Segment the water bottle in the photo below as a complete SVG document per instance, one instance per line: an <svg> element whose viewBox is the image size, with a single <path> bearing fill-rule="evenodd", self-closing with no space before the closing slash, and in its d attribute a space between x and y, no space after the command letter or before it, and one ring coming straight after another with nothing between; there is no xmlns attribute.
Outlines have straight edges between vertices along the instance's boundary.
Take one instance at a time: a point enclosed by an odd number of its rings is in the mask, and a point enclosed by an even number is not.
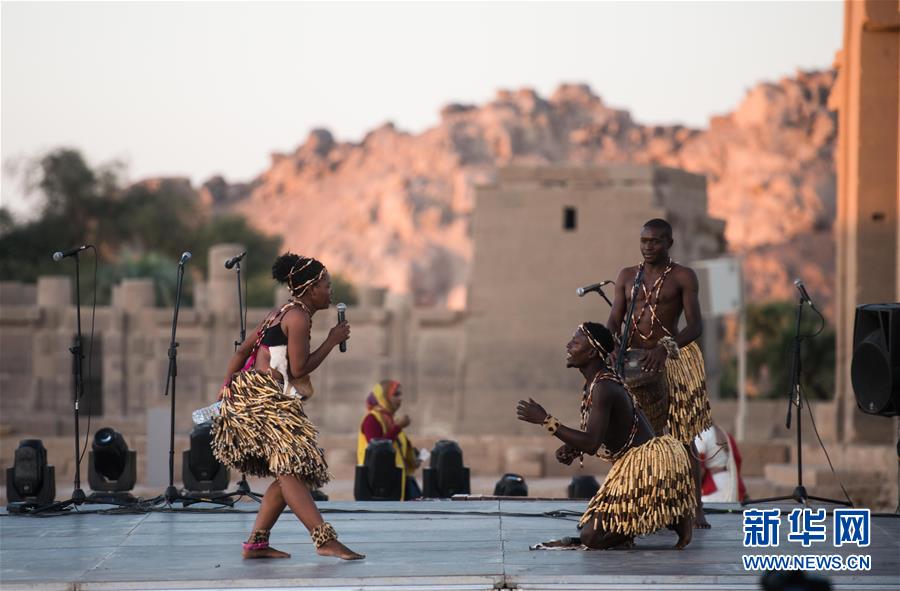
<svg viewBox="0 0 900 591"><path fill-rule="evenodd" d="M192 416L194 424L198 425L209 422L212 422L214 418L220 414L221 401L216 401L216 402L208 406L193 411Z"/></svg>

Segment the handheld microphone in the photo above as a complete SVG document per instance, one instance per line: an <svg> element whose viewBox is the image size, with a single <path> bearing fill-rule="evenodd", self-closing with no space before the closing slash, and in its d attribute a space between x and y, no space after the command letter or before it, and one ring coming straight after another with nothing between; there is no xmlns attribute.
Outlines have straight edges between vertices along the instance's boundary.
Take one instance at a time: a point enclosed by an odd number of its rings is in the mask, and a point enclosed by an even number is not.
<svg viewBox="0 0 900 591"><path fill-rule="evenodd" d="M346 310L347 306L343 303L338 303L336 307L337 309L337 313L338 323L343 323L346 319ZM340 352L345 353L347 350L347 345L346 341L342 341L339 345Z"/></svg>
<svg viewBox="0 0 900 591"><path fill-rule="evenodd" d="M606 280L600 282L577 288L576 293L579 297L583 297L584 295L593 291L598 291L604 286L614 282L610 280Z"/></svg>
<svg viewBox="0 0 900 591"><path fill-rule="evenodd" d="M192 257L192 253L190 251L186 251L182 253L179 263L178 262L179 266L184 266L188 260L189 261Z"/></svg>
<svg viewBox="0 0 900 591"><path fill-rule="evenodd" d="M52 259L57 262L61 261L63 258L75 255L80 252L90 247L90 245L82 245L63 251L59 251L52 254Z"/></svg>
<svg viewBox="0 0 900 591"><path fill-rule="evenodd" d="M806 289L802 280L798 278L794 282L795 287L799 290L801 297L801 301L804 301L810 305L811 307L815 307Z"/></svg>
<svg viewBox="0 0 900 591"><path fill-rule="evenodd" d="M247 253L247 250L227 260L224 264L226 269L231 269L238 263L242 260Z"/></svg>

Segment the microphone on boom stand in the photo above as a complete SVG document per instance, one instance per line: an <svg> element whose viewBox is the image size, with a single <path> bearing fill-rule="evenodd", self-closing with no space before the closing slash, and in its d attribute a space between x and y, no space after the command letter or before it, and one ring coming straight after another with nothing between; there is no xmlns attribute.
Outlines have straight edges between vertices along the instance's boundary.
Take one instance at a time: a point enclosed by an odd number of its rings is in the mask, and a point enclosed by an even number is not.
<svg viewBox="0 0 900 591"><path fill-rule="evenodd" d="M605 285L614 284L614 281L609 280L605 280L600 282L591 284L583 287L578 287L576 290L576 294L580 297L584 297L587 293L596 292L603 297L606 302L612 307L612 303L603 291L602 289Z"/></svg>

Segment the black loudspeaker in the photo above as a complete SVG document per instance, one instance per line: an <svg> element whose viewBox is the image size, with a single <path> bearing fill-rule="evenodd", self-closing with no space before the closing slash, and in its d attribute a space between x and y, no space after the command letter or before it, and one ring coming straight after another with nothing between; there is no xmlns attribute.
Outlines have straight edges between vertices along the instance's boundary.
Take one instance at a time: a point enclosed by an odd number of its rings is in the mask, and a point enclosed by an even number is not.
<svg viewBox="0 0 900 591"><path fill-rule="evenodd" d="M43 505L51 503L55 500L55 470L53 466L47 465L47 452L41 440L37 439L20 440L19 445L14 454L14 465L6 470L6 491L8 503L23 503Z"/></svg>
<svg viewBox="0 0 900 591"><path fill-rule="evenodd" d="M354 498L359 501L400 501L403 485L402 478L402 470L395 465L395 451L391 440L385 439L372 439L367 446L364 458L364 464L356 467L354 483Z"/></svg>
<svg viewBox="0 0 900 591"><path fill-rule="evenodd" d="M568 498L573 499L591 499L598 491L600 487L599 483L593 475L583 475L575 475L567 488Z"/></svg>
<svg viewBox="0 0 900 591"><path fill-rule="evenodd" d="M203 423L194 427L190 434L190 448L183 451L182 462L182 478L185 490L189 493L208 493L224 491L228 486L230 479L230 473L227 467L218 461L213 454L212 449L213 438L211 432L212 427L211 423Z"/></svg>
<svg viewBox="0 0 900 591"><path fill-rule="evenodd" d="M900 414L900 302L889 304L870 304L857 307L855 319L852 360L851 365L851 383L860 409L865 413L884 416L894 416Z"/></svg>
<svg viewBox="0 0 900 591"><path fill-rule="evenodd" d="M524 497L528 497L528 488L524 478L518 474L508 473L503 475L499 481L495 485L493 496L503 496L512 497L517 496Z"/></svg>
<svg viewBox="0 0 900 591"><path fill-rule="evenodd" d="M449 498L457 494L470 494L470 469L464 466L462 449L455 441L445 440L439 440L433 447L430 458L430 467L423 469L423 498Z"/></svg>

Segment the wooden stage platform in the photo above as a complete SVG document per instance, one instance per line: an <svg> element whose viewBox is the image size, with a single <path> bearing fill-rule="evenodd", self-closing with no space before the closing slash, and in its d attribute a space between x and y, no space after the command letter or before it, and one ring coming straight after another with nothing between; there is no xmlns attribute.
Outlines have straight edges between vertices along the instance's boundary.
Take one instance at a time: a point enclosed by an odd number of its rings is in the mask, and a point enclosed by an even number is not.
<svg viewBox="0 0 900 591"><path fill-rule="evenodd" d="M306 532L292 514L284 514L272 532L272 545L291 553L291 559L246 561L240 558L240 542L246 539L255 516L255 503L243 503L235 510L212 511L210 506L126 514L98 514L90 505L61 516L41 517L0 514L0 586L4 590L64 590L93 591L204 589L282 590L297 588L336 589L461 590L494 589L653 589L706 590L759 589L760 573L743 570L742 521L740 507L716 505L709 516L713 529L695 532L692 544L683 551L674 551L675 533L663 532L638 539L635 549L606 551L530 551L528 545L551 538L575 534L576 515L584 509L585 502L481 500L390 503L321 502L321 510L350 547L367 555L366 560L349 563L316 555ZM817 573L831 581L834 590L884 590L900 588L900 518L879 515L872 519L872 542L870 548L832 547L829 527L829 541L805 550L798 544L783 544L778 552L798 554L870 554L871 571ZM785 504L783 513L795 507Z"/></svg>

